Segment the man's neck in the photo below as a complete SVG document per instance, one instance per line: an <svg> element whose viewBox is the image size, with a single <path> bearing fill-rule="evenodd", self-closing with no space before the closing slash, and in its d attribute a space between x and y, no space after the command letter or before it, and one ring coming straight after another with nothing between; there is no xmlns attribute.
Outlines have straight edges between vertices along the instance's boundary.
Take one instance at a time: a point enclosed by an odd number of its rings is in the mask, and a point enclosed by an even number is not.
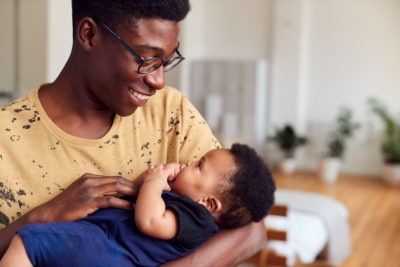
<svg viewBox="0 0 400 267"><path fill-rule="evenodd" d="M112 125L115 115L111 110L94 108L84 101L79 93L66 87L61 83L57 83L47 84L42 86L39 91L39 99L49 118L61 129L71 135L78 137L90 139L97 139L103 137L108 132Z"/></svg>

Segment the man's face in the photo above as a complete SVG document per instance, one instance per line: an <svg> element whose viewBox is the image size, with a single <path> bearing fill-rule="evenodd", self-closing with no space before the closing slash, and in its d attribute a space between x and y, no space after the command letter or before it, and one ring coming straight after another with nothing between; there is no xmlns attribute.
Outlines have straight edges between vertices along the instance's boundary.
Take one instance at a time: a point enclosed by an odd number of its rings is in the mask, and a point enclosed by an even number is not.
<svg viewBox="0 0 400 267"><path fill-rule="evenodd" d="M205 196L215 194L218 186L225 182L220 180L226 175L235 170L236 167L233 156L227 149L216 149L207 153L198 161L189 162L186 167L182 169L175 179L170 183L171 191L183 196L188 197L197 202Z"/></svg>
<svg viewBox="0 0 400 267"><path fill-rule="evenodd" d="M140 62L130 51L109 32L102 30L99 34L99 38L98 45L91 54L93 58L91 82L88 89L90 94L97 103L105 108L124 116L132 114L137 108L146 104L149 98L159 90L165 86L165 74L162 66L153 72L146 74L142 74L138 73L138 67ZM144 58L158 57L166 59L169 59L175 56L178 43L179 24L176 22L157 19L143 19L138 21L137 27L118 31L112 29L126 44ZM102 27L98 25L99 29Z"/></svg>

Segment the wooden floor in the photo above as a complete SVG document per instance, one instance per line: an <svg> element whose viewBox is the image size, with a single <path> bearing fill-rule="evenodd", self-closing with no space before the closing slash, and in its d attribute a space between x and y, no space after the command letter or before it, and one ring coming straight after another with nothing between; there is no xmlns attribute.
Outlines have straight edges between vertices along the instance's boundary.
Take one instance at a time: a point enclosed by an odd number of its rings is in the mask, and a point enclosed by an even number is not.
<svg viewBox="0 0 400 267"><path fill-rule="evenodd" d="M341 175L335 184L328 185L319 180L316 174L308 172L299 172L289 175L283 175L278 172L273 172L278 188L294 189L320 193L331 196L340 201L347 207L350 215L350 224L352 235L352 251L351 256L339 267L400 267L400 186L396 188L388 186L382 181L376 177L363 177L352 175Z"/></svg>

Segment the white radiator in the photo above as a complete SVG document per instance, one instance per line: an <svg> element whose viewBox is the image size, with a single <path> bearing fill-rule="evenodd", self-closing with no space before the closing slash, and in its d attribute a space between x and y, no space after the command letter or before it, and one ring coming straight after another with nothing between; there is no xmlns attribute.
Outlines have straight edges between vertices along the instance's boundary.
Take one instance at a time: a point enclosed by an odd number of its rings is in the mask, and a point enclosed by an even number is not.
<svg viewBox="0 0 400 267"><path fill-rule="evenodd" d="M235 138L237 141L251 145L257 148L261 148L266 138L268 122L268 70L266 60L260 59L256 60L196 60L191 62L190 67L190 74L188 95L193 103L203 115L216 135L226 138Z"/></svg>

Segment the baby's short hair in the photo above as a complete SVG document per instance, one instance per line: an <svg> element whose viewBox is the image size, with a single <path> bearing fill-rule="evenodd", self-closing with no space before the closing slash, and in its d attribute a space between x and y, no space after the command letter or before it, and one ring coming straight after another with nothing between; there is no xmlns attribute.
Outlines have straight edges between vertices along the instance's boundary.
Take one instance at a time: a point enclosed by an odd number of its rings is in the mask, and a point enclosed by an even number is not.
<svg viewBox="0 0 400 267"><path fill-rule="evenodd" d="M229 151L233 155L236 166L236 172L230 173L230 177L224 177L231 183L223 193L224 208L222 213L218 220L219 226L223 228L233 228L242 226L252 222L257 222L264 218L274 203L274 195L276 188L274 180L269 169L262 158L257 154L255 150L246 145L237 143L232 145Z"/></svg>

